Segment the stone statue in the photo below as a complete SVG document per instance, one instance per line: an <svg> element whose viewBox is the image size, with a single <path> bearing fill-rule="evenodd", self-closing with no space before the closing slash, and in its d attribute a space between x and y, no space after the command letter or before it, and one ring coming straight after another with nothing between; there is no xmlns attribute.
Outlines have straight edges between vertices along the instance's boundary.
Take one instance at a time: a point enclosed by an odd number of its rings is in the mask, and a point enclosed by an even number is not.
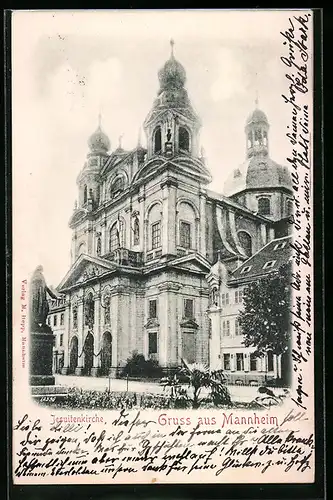
<svg viewBox="0 0 333 500"><path fill-rule="evenodd" d="M42 266L38 266L34 272L30 284L30 320L31 328L33 329L37 327L47 326L46 323L47 317L49 310L47 299L46 290L46 283L43 274L43 270Z"/></svg>

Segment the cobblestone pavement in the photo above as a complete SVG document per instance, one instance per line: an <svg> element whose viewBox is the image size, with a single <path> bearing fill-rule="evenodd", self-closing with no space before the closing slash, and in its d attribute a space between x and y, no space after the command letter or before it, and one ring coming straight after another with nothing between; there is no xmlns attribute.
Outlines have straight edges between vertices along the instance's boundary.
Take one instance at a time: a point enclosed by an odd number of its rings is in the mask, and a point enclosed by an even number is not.
<svg viewBox="0 0 333 500"><path fill-rule="evenodd" d="M56 384L69 387L74 387L91 390L103 391L107 389L118 392L126 392L127 390L131 392L159 394L164 394L163 388L158 383L138 381L129 380L127 386L127 381L122 379L109 379L106 377L90 377L78 376L56 375ZM253 400L258 394L258 388L249 386L229 386L229 389L232 400L236 402L248 402ZM280 394L284 391L281 389L273 389L274 394Z"/></svg>

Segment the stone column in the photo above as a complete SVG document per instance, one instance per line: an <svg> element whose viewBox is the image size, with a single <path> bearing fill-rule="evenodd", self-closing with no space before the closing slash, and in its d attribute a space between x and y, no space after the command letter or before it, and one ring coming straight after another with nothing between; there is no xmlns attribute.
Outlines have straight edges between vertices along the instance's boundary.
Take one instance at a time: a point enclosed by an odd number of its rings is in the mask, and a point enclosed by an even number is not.
<svg viewBox="0 0 333 500"><path fill-rule="evenodd" d="M119 317L121 313L120 308L120 293L111 293L111 323L112 345L112 367L118 367L120 362L119 349L119 345L118 338L121 337L122 333L121 325L119 323ZM113 377L117 377L117 368L111 369L111 374Z"/></svg>
<svg viewBox="0 0 333 500"><path fill-rule="evenodd" d="M221 319L220 321L222 308L214 305L210 307L208 314L211 320L211 335L209 343L209 359L210 369L215 370L221 369L222 364L221 360L223 355L223 345L221 349Z"/></svg>
<svg viewBox="0 0 333 500"><path fill-rule="evenodd" d="M91 369L91 376L98 376L100 371L100 344L101 344L100 340L101 334L100 330L101 326L100 324L101 322L101 296L99 292L95 298L95 305L94 312L95 310L94 321L94 329L93 327L94 335L94 343L93 362L93 366Z"/></svg>
<svg viewBox="0 0 333 500"><path fill-rule="evenodd" d="M62 374L67 375L69 370L69 361L70 339L70 333L71 321L70 323L71 315L71 304L69 300L66 300L66 303L64 317L64 327L65 325L64 334L64 363L63 367L61 371Z"/></svg>
<svg viewBox="0 0 333 500"><path fill-rule="evenodd" d="M200 193L199 202L199 213L200 211L199 223L198 228L199 226L199 247L197 250L205 259L206 257L207 250L206 237L206 197L204 193Z"/></svg>
<svg viewBox="0 0 333 500"><path fill-rule="evenodd" d="M83 304L83 300L81 299L77 302L78 308L78 362L77 366L75 370L75 375L82 375L84 364L83 341L84 343L83 335L84 337L84 323Z"/></svg>
<svg viewBox="0 0 333 500"><path fill-rule="evenodd" d="M101 240L102 244L101 255L107 254L108 252L108 238L106 226L106 220L103 220L101 223Z"/></svg>
<svg viewBox="0 0 333 500"><path fill-rule="evenodd" d="M162 254L165 255L171 254L172 255L176 255L176 202L177 188L178 184L175 179L167 178L161 184L163 202L162 213L163 213L162 220Z"/></svg>

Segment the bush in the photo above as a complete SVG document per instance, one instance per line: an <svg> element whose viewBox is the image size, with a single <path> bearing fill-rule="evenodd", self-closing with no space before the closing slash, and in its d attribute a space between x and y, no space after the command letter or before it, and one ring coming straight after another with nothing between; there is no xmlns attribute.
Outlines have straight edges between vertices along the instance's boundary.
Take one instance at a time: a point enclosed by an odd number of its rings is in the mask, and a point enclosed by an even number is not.
<svg viewBox="0 0 333 500"><path fill-rule="evenodd" d="M156 360L151 360L153 359L146 360L143 354L141 354L136 351L134 351L131 357L127 359L126 365L123 368L120 375L122 378L127 376L137 378L162 378L163 371Z"/></svg>

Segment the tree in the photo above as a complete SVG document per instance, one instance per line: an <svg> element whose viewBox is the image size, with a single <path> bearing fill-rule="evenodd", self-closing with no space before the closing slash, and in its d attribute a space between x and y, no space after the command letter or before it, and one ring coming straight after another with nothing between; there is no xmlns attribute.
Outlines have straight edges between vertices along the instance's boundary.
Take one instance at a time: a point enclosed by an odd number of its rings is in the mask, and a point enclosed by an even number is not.
<svg viewBox="0 0 333 500"><path fill-rule="evenodd" d="M243 302L244 306L239 315L239 323L244 336L243 343L246 347L256 347L255 355L260 356L268 352L277 355L286 355L289 350L291 337L290 320L291 298L291 288L290 284L291 268L290 263L280 267L278 271L251 283L245 289L243 295Z"/></svg>
<svg viewBox="0 0 333 500"><path fill-rule="evenodd" d="M174 401L175 406L180 406L185 407L188 401L195 410L202 405L211 401L215 406L222 405L231 405L231 400L229 392L226 386L226 378L221 370L210 370L206 365L199 363L190 364L186 360L182 359L182 364L181 373L185 379L185 383L190 391L185 390L181 382L177 376L162 378L161 385L171 388L170 396ZM208 389L208 394L204 397L200 397L202 389Z"/></svg>

